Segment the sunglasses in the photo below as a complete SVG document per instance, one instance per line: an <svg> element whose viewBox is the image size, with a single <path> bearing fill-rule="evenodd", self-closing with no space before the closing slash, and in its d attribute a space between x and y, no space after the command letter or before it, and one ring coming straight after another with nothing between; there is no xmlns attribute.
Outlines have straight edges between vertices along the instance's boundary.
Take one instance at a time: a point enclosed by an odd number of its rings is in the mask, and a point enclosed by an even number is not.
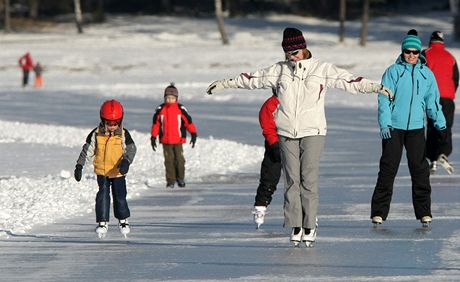
<svg viewBox="0 0 460 282"><path fill-rule="evenodd" d="M418 50L412 50L404 49L403 52L405 54L410 54L412 53L414 55L419 55L420 53L420 51Z"/></svg>
<svg viewBox="0 0 460 282"><path fill-rule="evenodd" d="M300 50L296 50L284 53L288 56L295 56L302 50L298 49Z"/></svg>
<svg viewBox="0 0 460 282"><path fill-rule="evenodd" d="M121 123L118 121L105 121L105 125L108 126L117 126Z"/></svg>

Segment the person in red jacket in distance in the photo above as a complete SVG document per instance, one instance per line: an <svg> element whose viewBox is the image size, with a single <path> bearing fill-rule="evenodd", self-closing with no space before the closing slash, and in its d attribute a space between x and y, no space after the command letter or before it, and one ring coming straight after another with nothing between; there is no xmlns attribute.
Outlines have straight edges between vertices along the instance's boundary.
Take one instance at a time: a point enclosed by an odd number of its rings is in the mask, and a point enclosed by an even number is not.
<svg viewBox="0 0 460 282"><path fill-rule="evenodd" d="M166 188L174 188L176 181L179 187L185 187L185 161L182 144L186 143L186 131L190 131L192 148L194 148L197 137L197 130L195 125L192 121L192 118L184 106L178 103L178 90L172 82L164 91L164 103L158 106L153 117L153 122L151 132L151 144L153 151L156 151L157 145L156 140L159 136L159 142L163 144L164 161L166 173Z"/></svg>
<svg viewBox="0 0 460 282"><path fill-rule="evenodd" d="M446 119L447 136L445 141L441 140L438 132L434 127L433 122L428 118L427 129L426 151L427 157L431 162L430 167L431 173L435 173L437 169L437 165L440 164L445 167L448 173L452 174L454 170L447 158L452 153L452 128L454 120L455 105L454 101L457 88L459 84L459 72L456 60L450 52L446 50L445 46L443 33L439 31L435 31L431 34L429 48L423 52L427 61L427 66L431 69L435 76L440 94L440 102L443 113Z"/></svg>
<svg viewBox="0 0 460 282"><path fill-rule="evenodd" d="M276 90L272 88L273 95L265 101L260 110L259 115L259 122L262 129L262 133L265 139L265 151L263 160L261 164L260 177L259 184L255 198L254 211L253 210L255 224L258 230L264 222L264 218L268 206L271 202L272 196L276 189L280 179L282 166L281 163L281 154L279 144L279 140L275 123L274 114L278 110L279 101L276 95Z"/></svg>
<svg viewBox="0 0 460 282"><path fill-rule="evenodd" d="M29 52L28 52L21 56L20 58L18 62L18 63L21 68L23 72L22 87L23 87L27 86L29 78L29 75L30 71L34 69L34 66L32 58Z"/></svg>

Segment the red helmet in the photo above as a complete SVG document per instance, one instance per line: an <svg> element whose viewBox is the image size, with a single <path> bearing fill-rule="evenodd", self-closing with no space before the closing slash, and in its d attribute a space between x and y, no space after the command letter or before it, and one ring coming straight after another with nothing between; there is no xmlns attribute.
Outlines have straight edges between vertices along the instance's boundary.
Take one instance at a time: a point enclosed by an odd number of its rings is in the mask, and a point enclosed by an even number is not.
<svg viewBox="0 0 460 282"><path fill-rule="evenodd" d="M101 120L106 121L122 121L124 112L123 111L123 107L119 101L115 100L106 100L102 105L100 111L100 116Z"/></svg>

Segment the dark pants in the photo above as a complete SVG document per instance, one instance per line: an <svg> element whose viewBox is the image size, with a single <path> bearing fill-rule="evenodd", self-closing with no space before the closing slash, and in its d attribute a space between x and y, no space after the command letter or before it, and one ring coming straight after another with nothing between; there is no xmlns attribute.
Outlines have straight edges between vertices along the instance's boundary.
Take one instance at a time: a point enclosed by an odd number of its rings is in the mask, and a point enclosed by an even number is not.
<svg viewBox="0 0 460 282"><path fill-rule="evenodd" d="M29 74L29 70L27 70L23 69L23 78L22 85L24 88L27 84L28 86Z"/></svg>
<svg viewBox="0 0 460 282"><path fill-rule="evenodd" d="M185 170L185 159L183 155L183 149L182 144L163 144L164 162L165 167L166 171L166 178L167 184L173 184L179 179L184 180Z"/></svg>
<svg viewBox="0 0 460 282"><path fill-rule="evenodd" d="M265 141L265 151L263 160L261 166L259 185L257 189L257 193L255 197L255 202L254 206L268 206L272 200L272 196L275 191L280 179L282 166L280 161L274 161L272 155L270 152L269 144Z"/></svg>
<svg viewBox="0 0 460 282"><path fill-rule="evenodd" d="M428 119L427 126L427 133L426 148L427 158L431 161L436 161L441 153L447 156L451 155L452 149L452 128L454 120L455 104L452 100L445 98L441 98L440 102L442 106L442 110L446 120L447 137L445 142L441 142L438 131L435 128L432 120Z"/></svg>
<svg viewBox="0 0 460 282"><path fill-rule="evenodd" d="M424 216L431 216L431 188L429 180L429 166L425 156L425 146L424 129L410 130L408 131L395 129L391 131L392 138L387 140L382 140L382 155L380 159L380 170L378 176L377 183L372 197L371 210L371 217L376 216L380 216L385 220L388 216L393 189L394 180L396 176L402 155L403 145L406 149L409 169L411 175L412 185L412 200L416 218L420 219Z"/></svg>
<svg viewBox="0 0 460 282"><path fill-rule="evenodd" d="M110 218L110 187L112 188L113 206L115 218L120 220L130 217L130 212L126 198L127 193L126 186L125 176L114 178L109 178L101 175L97 175L97 181L99 186L99 190L96 196L96 222L106 221L108 222Z"/></svg>

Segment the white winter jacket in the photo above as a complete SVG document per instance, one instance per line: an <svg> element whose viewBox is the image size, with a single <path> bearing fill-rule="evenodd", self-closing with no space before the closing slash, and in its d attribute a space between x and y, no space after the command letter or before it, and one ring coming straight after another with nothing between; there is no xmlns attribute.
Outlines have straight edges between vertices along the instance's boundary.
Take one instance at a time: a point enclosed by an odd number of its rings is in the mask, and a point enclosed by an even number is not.
<svg viewBox="0 0 460 282"><path fill-rule="evenodd" d="M280 102L278 110L275 114L275 119L279 135L290 138L300 138L308 136L321 135L326 135L327 128L326 124L324 100L327 88L336 88L345 90L352 93L356 93L377 92L381 85L363 78L354 76L354 75L329 63L322 62L311 57L310 59L302 60L295 63L286 61L279 62L267 68L251 73L243 73L233 79L228 79L223 81L224 88L242 88L246 89L275 88Z"/></svg>

